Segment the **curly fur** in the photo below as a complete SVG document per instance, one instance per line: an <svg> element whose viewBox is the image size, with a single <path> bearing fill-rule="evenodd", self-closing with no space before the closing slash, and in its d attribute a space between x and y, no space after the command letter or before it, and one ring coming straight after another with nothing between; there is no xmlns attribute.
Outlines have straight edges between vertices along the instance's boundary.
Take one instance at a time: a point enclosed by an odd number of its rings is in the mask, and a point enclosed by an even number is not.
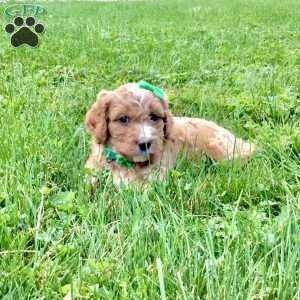
<svg viewBox="0 0 300 300"><path fill-rule="evenodd" d="M255 145L235 137L232 133L212 122L197 118L173 117L168 108L167 100L161 100L155 97L151 92L142 89L135 83L129 83L118 88L114 91L101 91L97 96L96 102L92 106L86 115L85 122L86 128L93 137L92 146L92 152L86 164L87 168L95 170L107 169L111 171L115 183L143 182L153 175L158 174L160 179L163 180L167 170L173 167L178 153L183 146L189 153L201 154L205 153L215 160L224 160L237 158L248 159L255 149ZM102 154L103 144L106 144L129 160L136 162L134 168L128 169L112 162L108 162ZM146 152L142 152L138 146L142 143L151 143ZM126 116L129 122L123 124L119 119ZM159 118L154 120L153 115ZM149 161L148 165L143 163Z"/></svg>

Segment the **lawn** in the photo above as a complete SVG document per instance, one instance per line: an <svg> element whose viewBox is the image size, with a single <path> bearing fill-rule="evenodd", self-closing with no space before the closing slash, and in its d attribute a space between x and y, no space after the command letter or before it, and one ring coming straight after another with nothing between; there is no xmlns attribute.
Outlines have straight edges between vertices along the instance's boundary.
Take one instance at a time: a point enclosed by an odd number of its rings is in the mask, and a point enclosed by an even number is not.
<svg viewBox="0 0 300 300"><path fill-rule="evenodd" d="M9 36L3 29L0 33L0 293L2 299L176 299L300 299L300 134L300 3L296 0L201 0L163 1L101 2L41 2L48 12L37 20L46 26L40 38L40 47L36 49L24 47L15 49L10 46ZM204 156L189 161L183 153L164 183L153 182L143 189L133 186L116 189L107 174L99 174L100 183L94 197L90 195L84 181L85 175L84 164L89 152L89 138L83 126L84 115L100 89L112 89L124 83L144 79L170 92L170 108L175 115L196 116L215 121L242 137L254 141L260 148L249 162L215 162ZM11 20L2 13L7 4L2 3L0 20L2 28Z"/></svg>

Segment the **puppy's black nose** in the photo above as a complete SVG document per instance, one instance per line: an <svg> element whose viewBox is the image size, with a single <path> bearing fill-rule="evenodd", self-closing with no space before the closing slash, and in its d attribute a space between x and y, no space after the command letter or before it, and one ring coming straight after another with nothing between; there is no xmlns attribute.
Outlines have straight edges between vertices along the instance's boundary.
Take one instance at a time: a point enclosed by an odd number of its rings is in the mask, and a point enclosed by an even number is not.
<svg viewBox="0 0 300 300"><path fill-rule="evenodd" d="M140 143L139 146L140 150L144 152L147 152L145 151L149 150L150 146L151 146L151 142L146 142L148 143Z"/></svg>

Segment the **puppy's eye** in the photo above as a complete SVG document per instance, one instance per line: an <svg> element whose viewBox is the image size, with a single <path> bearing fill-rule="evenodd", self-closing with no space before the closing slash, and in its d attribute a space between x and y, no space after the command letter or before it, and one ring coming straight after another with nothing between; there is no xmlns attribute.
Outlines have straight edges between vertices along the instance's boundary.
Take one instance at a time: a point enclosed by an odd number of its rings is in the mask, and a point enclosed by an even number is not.
<svg viewBox="0 0 300 300"><path fill-rule="evenodd" d="M129 120L128 116L123 116L119 118L119 122L124 123L122 124L126 124L130 121Z"/></svg>
<svg viewBox="0 0 300 300"><path fill-rule="evenodd" d="M150 116L150 120L154 122L156 122L161 119L161 117L153 113L151 113Z"/></svg>

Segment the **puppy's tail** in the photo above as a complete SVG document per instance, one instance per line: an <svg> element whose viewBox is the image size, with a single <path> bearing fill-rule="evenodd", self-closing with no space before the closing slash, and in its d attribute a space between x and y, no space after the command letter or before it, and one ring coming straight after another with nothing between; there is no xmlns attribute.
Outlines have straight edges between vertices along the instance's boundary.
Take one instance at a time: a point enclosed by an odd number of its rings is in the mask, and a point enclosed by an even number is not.
<svg viewBox="0 0 300 300"><path fill-rule="evenodd" d="M201 119L193 118L188 118L174 117L174 135L189 153L205 153L212 158L216 160L229 160L237 158L244 159L248 159L255 150L256 146L253 144L235 137L232 133L212 122Z"/></svg>

